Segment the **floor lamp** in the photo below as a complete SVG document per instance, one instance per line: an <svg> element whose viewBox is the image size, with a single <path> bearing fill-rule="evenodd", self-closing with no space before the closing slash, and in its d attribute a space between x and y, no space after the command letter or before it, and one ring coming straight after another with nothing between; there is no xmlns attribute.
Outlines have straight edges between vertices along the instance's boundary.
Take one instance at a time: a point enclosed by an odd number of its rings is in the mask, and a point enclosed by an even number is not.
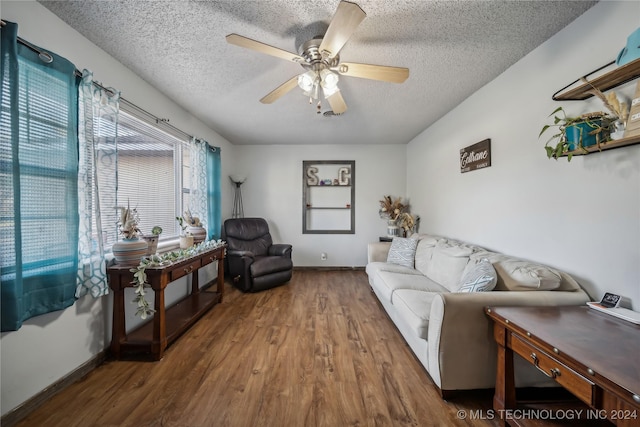
<svg viewBox="0 0 640 427"><path fill-rule="evenodd" d="M232 213L232 218L243 218L244 216L243 206L242 199L241 186L245 181L247 177L241 177L233 175L228 176L235 185L234 199L234 203Z"/></svg>

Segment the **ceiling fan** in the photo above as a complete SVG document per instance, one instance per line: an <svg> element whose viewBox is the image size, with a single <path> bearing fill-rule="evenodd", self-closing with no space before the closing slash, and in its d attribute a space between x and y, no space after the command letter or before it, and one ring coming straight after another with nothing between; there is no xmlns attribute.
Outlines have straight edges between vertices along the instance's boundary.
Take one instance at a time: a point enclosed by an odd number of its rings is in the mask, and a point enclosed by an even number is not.
<svg viewBox="0 0 640 427"><path fill-rule="evenodd" d="M301 45L299 54L295 54L237 34L230 34L226 36L226 42L300 64L307 71L293 77L265 96L259 101L265 104L269 104L274 102L297 86L301 87L311 103L315 100L319 100L319 93L320 89L335 114L341 114L347 111L347 107L338 87L339 75L399 83L405 82L409 75L409 69L405 68L358 63L340 62L339 52L367 14L357 4L341 0L324 36L317 36ZM321 108L321 101L318 101L318 114Z"/></svg>

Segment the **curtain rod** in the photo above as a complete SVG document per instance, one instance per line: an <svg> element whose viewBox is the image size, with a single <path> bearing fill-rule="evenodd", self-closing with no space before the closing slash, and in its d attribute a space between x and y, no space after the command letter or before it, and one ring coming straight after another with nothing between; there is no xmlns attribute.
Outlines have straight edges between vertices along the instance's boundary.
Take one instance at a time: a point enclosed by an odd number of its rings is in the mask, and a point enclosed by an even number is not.
<svg viewBox="0 0 640 427"><path fill-rule="evenodd" d="M159 127L165 127L176 133L185 137L190 140L194 137L170 124L168 119L160 118L136 105L121 96L120 101L129 107L145 114L154 120ZM51 58L48 52L41 50L35 46L18 36L16 41L36 53L41 57L47 57ZM104 87L100 82L93 81L92 83L99 88L108 92L113 93L111 89ZM82 72L76 68L73 73L78 77L82 77ZM3 27L6 25L6 21L0 19L0 26Z"/></svg>

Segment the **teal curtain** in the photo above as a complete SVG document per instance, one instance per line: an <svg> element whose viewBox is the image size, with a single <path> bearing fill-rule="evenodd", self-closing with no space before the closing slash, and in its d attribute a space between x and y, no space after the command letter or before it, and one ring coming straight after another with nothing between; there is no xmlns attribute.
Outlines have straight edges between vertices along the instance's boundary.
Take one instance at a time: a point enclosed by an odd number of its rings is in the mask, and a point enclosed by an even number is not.
<svg viewBox="0 0 640 427"><path fill-rule="evenodd" d="M208 206L207 211L208 235L208 239L220 239L221 235L221 157L220 148L207 145L206 165L207 169L207 202Z"/></svg>
<svg viewBox="0 0 640 427"><path fill-rule="evenodd" d="M0 258L1 330L8 331L20 329L23 321L34 316L63 309L73 304L78 260L78 198L77 177L78 169L77 108L78 88L74 64L53 53L40 54L17 42L18 25L8 22L1 31L0 150Z"/></svg>

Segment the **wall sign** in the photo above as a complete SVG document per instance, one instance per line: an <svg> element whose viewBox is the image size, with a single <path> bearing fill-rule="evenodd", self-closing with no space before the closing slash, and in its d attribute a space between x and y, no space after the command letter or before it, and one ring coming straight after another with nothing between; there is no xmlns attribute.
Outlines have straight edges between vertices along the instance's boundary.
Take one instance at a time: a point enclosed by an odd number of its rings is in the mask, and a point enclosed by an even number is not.
<svg viewBox="0 0 640 427"><path fill-rule="evenodd" d="M486 139L482 141L464 148L460 150L460 171L463 173L492 166L491 165L491 150L490 139Z"/></svg>

